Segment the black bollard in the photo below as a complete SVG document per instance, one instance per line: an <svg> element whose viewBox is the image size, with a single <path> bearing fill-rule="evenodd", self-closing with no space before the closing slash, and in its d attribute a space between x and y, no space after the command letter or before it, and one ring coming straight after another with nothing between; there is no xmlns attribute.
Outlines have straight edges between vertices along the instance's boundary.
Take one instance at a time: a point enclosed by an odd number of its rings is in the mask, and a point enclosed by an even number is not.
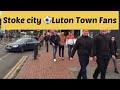
<svg viewBox="0 0 120 90"><path fill-rule="evenodd" d="M34 59L37 59L38 51L38 44L36 44L38 43L34 44Z"/></svg>

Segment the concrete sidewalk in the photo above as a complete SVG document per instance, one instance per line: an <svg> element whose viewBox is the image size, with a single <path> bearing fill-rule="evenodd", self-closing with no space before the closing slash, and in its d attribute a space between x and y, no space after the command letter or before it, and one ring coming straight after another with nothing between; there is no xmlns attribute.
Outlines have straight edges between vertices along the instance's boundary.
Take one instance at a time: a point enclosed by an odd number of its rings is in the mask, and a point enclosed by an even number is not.
<svg viewBox="0 0 120 90"><path fill-rule="evenodd" d="M74 57L73 60L68 60L67 49L66 47L65 50L65 60L61 60L58 55L58 52L57 55L57 60L54 64L53 60L52 49L51 47L48 53L47 53L45 49L45 47L42 47L40 51L39 50L39 55L37 60L35 60L33 59L33 55L30 55L28 59L16 77L16 79L76 79L77 75L79 71L80 67L77 54L76 53ZM108 72L106 76L106 79L120 79L120 74L115 74L114 71L113 65L112 61L110 61L107 72ZM93 79L92 76L96 67L96 62L92 61L93 62L90 62L87 68L88 78L89 79ZM118 60L118 66L120 72L120 60Z"/></svg>

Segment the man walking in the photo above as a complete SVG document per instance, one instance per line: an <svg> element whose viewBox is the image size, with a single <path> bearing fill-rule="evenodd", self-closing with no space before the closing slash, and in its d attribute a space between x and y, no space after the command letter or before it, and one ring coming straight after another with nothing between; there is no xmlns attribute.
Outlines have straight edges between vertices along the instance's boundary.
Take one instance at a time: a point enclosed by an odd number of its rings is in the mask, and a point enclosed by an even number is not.
<svg viewBox="0 0 120 90"><path fill-rule="evenodd" d="M60 36L59 49L59 57L63 59L61 60L64 60L64 45L66 41L66 37L64 36L64 32L62 32ZM61 54L61 50L62 52L62 57Z"/></svg>
<svg viewBox="0 0 120 90"><path fill-rule="evenodd" d="M50 40L51 43L53 47L53 54L54 62L56 62L56 58L57 48L59 44L59 36L57 35L57 31L56 31L54 32L53 32L51 37Z"/></svg>
<svg viewBox="0 0 120 90"><path fill-rule="evenodd" d="M68 56L70 60L70 58L71 53L74 43L74 37L70 31L68 36L67 34L66 43L67 47L68 45Z"/></svg>
<svg viewBox="0 0 120 90"><path fill-rule="evenodd" d="M45 40L46 52L48 52L49 45L48 41L49 43L49 37L47 33L46 32L44 39Z"/></svg>
<svg viewBox="0 0 120 90"><path fill-rule="evenodd" d="M69 59L72 59L77 49L80 64L81 68L81 70L80 70L78 75L77 78L78 79L87 79L87 73L86 68L89 62L89 60L93 60L92 55L93 42L92 38L87 35L89 35L89 31L87 30L83 30L83 35L77 39L77 40L74 46L71 54L71 58Z"/></svg>
<svg viewBox="0 0 120 90"><path fill-rule="evenodd" d="M93 51L94 55L93 53L94 57L94 59L95 59L97 63L97 67L93 75L93 78L96 79L97 79L97 78L99 74L100 73L101 73L101 77L99 78L104 79L105 79L106 74L106 70L110 59L112 54L112 58L115 58L114 54L115 56L115 54L112 42L110 38L106 34L107 31L105 30L100 30L100 34L96 35L94 38L94 47Z"/></svg>
<svg viewBox="0 0 120 90"><path fill-rule="evenodd" d="M42 45L39 46L43 46L44 44L44 38L42 34L39 39L40 40L40 44Z"/></svg>

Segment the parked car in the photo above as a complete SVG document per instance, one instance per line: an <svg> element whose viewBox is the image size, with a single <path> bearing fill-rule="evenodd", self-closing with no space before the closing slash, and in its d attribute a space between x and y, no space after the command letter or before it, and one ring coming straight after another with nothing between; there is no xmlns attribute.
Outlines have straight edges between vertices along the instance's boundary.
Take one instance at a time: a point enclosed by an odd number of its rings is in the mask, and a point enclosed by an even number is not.
<svg viewBox="0 0 120 90"><path fill-rule="evenodd" d="M17 40L13 43L10 43L5 46L5 49L8 51L17 51L24 52L26 50L34 50L34 45L37 44L39 48L40 44L41 43L33 38L21 38Z"/></svg>

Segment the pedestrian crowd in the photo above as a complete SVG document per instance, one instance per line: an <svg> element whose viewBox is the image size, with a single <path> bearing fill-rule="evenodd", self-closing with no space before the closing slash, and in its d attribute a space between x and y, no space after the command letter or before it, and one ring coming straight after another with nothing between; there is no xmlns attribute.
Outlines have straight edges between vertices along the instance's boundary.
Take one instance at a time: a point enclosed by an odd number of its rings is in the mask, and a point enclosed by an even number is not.
<svg viewBox="0 0 120 90"><path fill-rule="evenodd" d="M42 34L39 39L41 43L41 47L44 46L44 42L46 47L46 52L49 52L49 45L52 45L53 49L53 62L56 62L56 54L59 47L59 58L62 60L64 60L64 48L67 47L68 49L68 60L72 60L76 51L78 55L81 68L78 74L77 79L87 79L87 67L89 63L89 61L96 61L97 66L94 73L93 74L93 78L96 79L97 79L99 74L101 74L100 78L103 79L105 79L107 68L108 65L110 60L112 60L114 65L114 72L118 74L119 74L117 67L117 59L118 55L117 48L117 43L114 36L111 35L109 30L100 30L100 33L94 36L94 38L89 37L89 30L83 30L82 32L82 36L78 37L74 36L70 31L66 37L64 34L64 32L61 32L58 36L58 32L57 31L53 31L50 36L48 33L45 33L44 36Z"/></svg>

